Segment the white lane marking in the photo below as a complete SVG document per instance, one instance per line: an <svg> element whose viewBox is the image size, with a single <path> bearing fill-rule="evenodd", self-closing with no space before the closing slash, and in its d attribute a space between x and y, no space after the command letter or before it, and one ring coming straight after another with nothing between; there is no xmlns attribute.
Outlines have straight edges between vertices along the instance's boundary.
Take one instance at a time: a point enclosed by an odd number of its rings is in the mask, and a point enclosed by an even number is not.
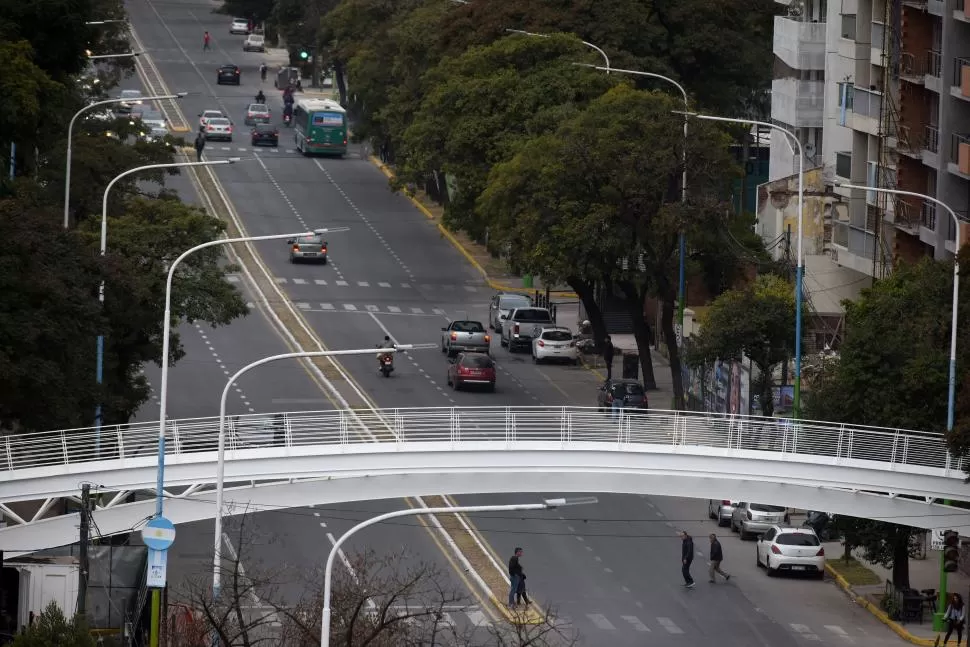
<svg viewBox="0 0 970 647"><path fill-rule="evenodd" d="M412 306L411 311L411 312L415 314L423 314L424 312L421 308L413 307Z"/></svg>
<svg viewBox="0 0 970 647"><path fill-rule="evenodd" d="M370 286L369 282L363 281L358 281L357 283L359 287L368 287Z"/></svg>
<svg viewBox="0 0 970 647"><path fill-rule="evenodd" d="M319 286L326 286L328 281L320 279L316 279L315 278L314 283Z"/></svg>
<svg viewBox="0 0 970 647"><path fill-rule="evenodd" d="M439 308L434 308L432 313L439 315L444 315L446 314L444 310Z"/></svg>
<svg viewBox="0 0 970 647"><path fill-rule="evenodd" d="M672 634L683 634L684 632L674 623L672 619L665 617L656 617L658 623L667 631Z"/></svg>
<svg viewBox="0 0 970 647"><path fill-rule="evenodd" d="M391 288L391 284L386 282L379 282L378 285L379 287L386 288Z"/></svg>
<svg viewBox="0 0 970 647"><path fill-rule="evenodd" d="M790 623L790 627L801 637L810 641L820 641L821 639L818 635L814 634L808 626L794 623Z"/></svg>
<svg viewBox="0 0 970 647"><path fill-rule="evenodd" d="M616 628L603 614L586 614L589 619L598 628L604 630L615 630Z"/></svg>
<svg viewBox="0 0 970 647"><path fill-rule="evenodd" d="M355 305L349 304L343 304L343 308L348 311L356 311L357 309Z"/></svg>
<svg viewBox="0 0 970 647"><path fill-rule="evenodd" d="M241 279L238 275L233 275L231 274L226 276L227 281L231 283L238 283L242 280Z"/></svg>
<svg viewBox="0 0 970 647"><path fill-rule="evenodd" d="M464 289L469 292L477 292L477 288L472 286L466 286L468 285L464 286Z"/></svg>
<svg viewBox="0 0 970 647"><path fill-rule="evenodd" d="M373 305L365 305L366 310L369 312L379 312L380 310L379 306Z"/></svg>
<svg viewBox="0 0 970 647"><path fill-rule="evenodd" d="M826 629L835 634L842 636L847 636L847 632L839 626L829 625L823 625Z"/></svg>
<svg viewBox="0 0 970 647"><path fill-rule="evenodd" d="M307 284L307 280L300 278L296 278L292 279L292 282L297 285L303 285Z"/></svg>
<svg viewBox="0 0 970 647"><path fill-rule="evenodd" d="M651 630L635 616L629 615L622 615L621 618L633 626L634 629L639 632L650 632Z"/></svg>
<svg viewBox="0 0 970 647"><path fill-rule="evenodd" d="M359 583L359 579L357 574L350 561L342 549L338 547L337 550L338 556L341 561L351 576L355 583ZM377 606L372 600L368 598L366 604L368 611L373 612L377 610ZM326 536L327 538L333 546L337 547L337 541L333 534L327 531Z"/></svg>
<svg viewBox="0 0 970 647"><path fill-rule="evenodd" d="M310 309L310 304L306 302L299 302L294 305L303 310L307 310Z"/></svg>
<svg viewBox="0 0 970 647"><path fill-rule="evenodd" d="M465 612L471 622L477 627L488 627L493 626L491 622L487 620L486 615L479 610Z"/></svg>
<svg viewBox="0 0 970 647"><path fill-rule="evenodd" d="M402 283L400 284L401 288L409 289L412 286L408 283Z"/></svg>
<svg viewBox="0 0 970 647"><path fill-rule="evenodd" d="M392 313L400 313L401 311L400 307L394 306L387 306L388 311Z"/></svg>
<svg viewBox="0 0 970 647"><path fill-rule="evenodd" d="M320 305L323 310L335 310L335 306L333 304L329 303L321 303Z"/></svg>
<svg viewBox="0 0 970 647"><path fill-rule="evenodd" d="M276 277L275 280L277 284L283 284L287 283L287 279L286 278Z"/></svg>
<svg viewBox="0 0 970 647"><path fill-rule="evenodd" d="M337 286L341 286L344 287L348 286L348 282L343 280L339 280L335 282Z"/></svg>

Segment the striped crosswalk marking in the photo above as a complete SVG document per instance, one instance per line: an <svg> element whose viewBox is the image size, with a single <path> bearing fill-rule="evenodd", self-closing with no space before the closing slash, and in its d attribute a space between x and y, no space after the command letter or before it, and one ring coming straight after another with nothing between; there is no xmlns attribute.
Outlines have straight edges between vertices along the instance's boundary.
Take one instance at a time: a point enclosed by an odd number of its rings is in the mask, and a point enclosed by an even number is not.
<svg viewBox="0 0 970 647"><path fill-rule="evenodd" d="M368 287L370 286L369 282L363 281L358 281L357 283L359 287Z"/></svg>
<svg viewBox="0 0 970 647"><path fill-rule="evenodd" d="M820 641L821 639L818 635L814 634L808 626L800 624L791 623L790 626L798 635L807 640L814 641Z"/></svg>
<svg viewBox="0 0 970 647"><path fill-rule="evenodd" d="M326 286L328 281L320 279L316 279L315 278L314 283L319 286Z"/></svg>
<svg viewBox="0 0 970 647"><path fill-rule="evenodd" d="M401 283L401 287L407 289L411 288L411 285L408 283Z"/></svg>
<svg viewBox="0 0 970 647"><path fill-rule="evenodd" d="M590 620L594 624L600 629L607 630L615 630L616 628L604 615L600 614L587 614L587 616Z"/></svg>
<svg viewBox="0 0 970 647"><path fill-rule="evenodd" d="M484 627L491 626L491 622L488 620L483 612L477 610L473 610L466 613L471 623L478 627Z"/></svg>
<svg viewBox="0 0 970 647"><path fill-rule="evenodd" d="M423 314L424 312L421 308L413 307L412 306L411 311L414 314Z"/></svg>
<svg viewBox="0 0 970 647"><path fill-rule="evenodd" d="M620 617L625 621L629 623L636 631L641 632L648 632L652 631L635 616L628 615L624 615Z"/></svg>
<svg viewBox="0 0 970 647"><path fill-rule="evenodd" d="M240 276L234 275L227 275L226 278L230 283L239 283L241 280Z"/></svg>
<svg viewBox="0 0 970 647"><path fill-rule="evenodd" d="M468 285L464 286L464 289L469 292L477 292L477 288L473 286L469 286Z"/></svg>
<svg viewBox="0 0 970 647"><path fill-rule="evenodd" d="M348 282L343 280L338 280L335 282L337 286L344 286L344 287L348 286Z"/></svg>
<svg viewBox="0 0 970 647"><path fill-rule="evenodd" d="M391 286L391 284L386 282L379 282L378 285L383 288L390 288Z"/></svg>
<svg viewBox="0 0 970 647"><path fill-rule="evenodd" d="M321 303L320 305L323 310L335 310L335 306L333 304L329 303Z"/></svg>
<svg viewBox="0 0 970 647"><path fill-rule="evenodd" d="M367 311L372 312L380 312L380 308L378 306L374 305L366 305L365 307Z"/></svg>
<svg viewBox="0 0 970 647"><path fill-rule="evenodd" d="M343 304L343 308L348 311L356 311L357 309L355 305L351 304Z"/></svg>
<svg viewBox="0 0 970 647"><path fill-rule="evenodd" d="M253 302L247 302L246 305L247 309L252 310L256 308L256 304Z"/></svg>
<svg viewBox="0 0 970 647"><path fill-rule="evenodd" d="M433 311L434 314L443 315L445 315L446 314L444 310L439 308L434 308Z"/></svg>
<svg viewBox="0 0 970 647"><path fill-rule="evenodd" d="M305 279L299 278L293 278L292 282L297 285L304 285L307 283Z"/></svg>
<svg viewBox="0 0 970 647"><path fill-rule="evenodd" d="M276 277L275 280L277 284L283 284L287 283L287 279L285 278L280 277Z"/></svg>
<svg viewBox="0 0 970 647"><path fill-rule="evenodd" d="M657 617L658 623L667 631L672 634L683 634L684 632L674 623L672 619L665 617Z"/></svg>
<svg viewBox="0 0 970 647"><path fill-rule="evenodd" d="M305 302L300 302L295 304L299 309L307 310L310 308L310 304Z"/></svg>
<svg viewBox="0 0 970 647"><path fill-rule="evenodd" d="M392 313L400 313L401 311L400 307L394 306L388 306L388 311Z"/></svg>

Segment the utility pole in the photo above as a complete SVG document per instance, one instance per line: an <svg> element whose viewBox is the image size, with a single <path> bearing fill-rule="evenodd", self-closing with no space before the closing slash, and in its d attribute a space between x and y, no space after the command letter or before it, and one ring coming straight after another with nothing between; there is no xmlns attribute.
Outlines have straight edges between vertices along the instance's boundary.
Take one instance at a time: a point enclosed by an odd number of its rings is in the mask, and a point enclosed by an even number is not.
<svg viewBox="0 0 970 647"><path fill-rule="evenodd" d="M312 17L313 15L313 40L311 77L311 87L317 88L320 83L320 74L321 70L320 61L321 52L320 29L321 12L320 11L320 0L313 0L312 4L313 8Z"/></svg>
<svg viewBox="0 0 970 647"><path fill-rule="evenodd" d="M82 505L80 524L79 555L79 582L77 606L77 615L86 616L86 596L88 584L89 562L88 550L90 527L90 485L85 483L82 487L81 499Z"/></svg>

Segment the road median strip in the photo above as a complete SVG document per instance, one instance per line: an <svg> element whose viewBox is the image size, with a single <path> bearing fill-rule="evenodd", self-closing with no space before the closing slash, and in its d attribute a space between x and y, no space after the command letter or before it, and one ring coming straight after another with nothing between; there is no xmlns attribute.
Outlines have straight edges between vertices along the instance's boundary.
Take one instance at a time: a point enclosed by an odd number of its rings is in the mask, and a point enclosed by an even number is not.
<svg viewBox="0 0 970 647"><path fill-rule="evenodd" d="M422 201L419 197L409 190L402 190L403 195L426 217L435 224L441 235L478 271L489 286L497 291L518 293L528 295L532 295L537 291L533 288L528 288L512 286L492 279L488 272L468 249L472 244L464 244L459 240L457 235L447 228L441 221ZM374 155L370 155L368 158L387 178L392 179L396 177L394 171ZM549 294L569 298L579 298L576 294L569 291L551 290ZM483 247L483 256L489 253Z"/></svg>

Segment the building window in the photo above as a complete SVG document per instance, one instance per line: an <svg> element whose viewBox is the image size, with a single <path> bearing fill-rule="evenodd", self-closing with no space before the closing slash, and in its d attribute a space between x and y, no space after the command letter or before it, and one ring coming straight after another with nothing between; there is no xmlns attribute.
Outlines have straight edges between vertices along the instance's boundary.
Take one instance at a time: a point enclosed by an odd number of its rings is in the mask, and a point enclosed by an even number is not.
<svg viewBox="0 0 970 647"><path fill-rule="evenodd" d="M854 85L850 82L838 82L839 112L839 123L842 127L847 125L847 112L853 111L854 95Z"/></svg>
<svg viewBox="0 0 970 647"><path fill-rule="evenodd" d="M841 14L841 37L851 40L856 40L856 14Z"/></svg>
<svg viewBox="0 0 970 647"><path fill-rule="evenodd" d="M847 152L836 152L836 175L842 178L851 179L851 170L852 162L851 153Z"/></svg>

